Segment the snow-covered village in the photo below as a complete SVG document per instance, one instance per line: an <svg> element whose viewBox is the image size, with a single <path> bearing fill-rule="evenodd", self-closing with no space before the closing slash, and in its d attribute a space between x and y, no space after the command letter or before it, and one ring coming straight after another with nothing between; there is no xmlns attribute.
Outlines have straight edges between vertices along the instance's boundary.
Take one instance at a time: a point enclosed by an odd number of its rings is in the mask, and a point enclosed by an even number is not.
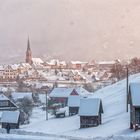
<svg viewBox="0 0 140 140"><path fill-rule="evenodd" d="M74 0L6 0L4 1L0 0L0 16L1 20L0 25L0 100L0 140L140 140L140 62L139 47L140 43L139 22L140 0L104 0Z"/></svg>

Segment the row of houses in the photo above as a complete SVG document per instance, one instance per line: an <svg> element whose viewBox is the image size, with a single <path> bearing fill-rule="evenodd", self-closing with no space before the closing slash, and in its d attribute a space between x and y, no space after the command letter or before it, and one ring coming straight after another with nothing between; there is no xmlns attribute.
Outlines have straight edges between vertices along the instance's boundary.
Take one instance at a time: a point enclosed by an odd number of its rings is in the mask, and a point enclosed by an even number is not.
<svg viewBox="0 0 140 140"><path fill-rule="evenodd" d="M48 61L45 61L45 62L40 58L32 58L32 62L34 66L40 66L38 65L42 66L41 65L47 68L56 69L60 68L64 69L68 68L72 69L76 69L78 70L84 68L96 68L104 70L108 70L112 68L116 63L116 62L120 62L120 60L108 61L93 61L89 62L81 61L71 61L67 62L65 61L61 61L57 59L52 59Z"/></svg>
<svg viewBox="0 0 140 140"><path fill-rule="evenodd" d="M92 95L92 93L88 92L88 91L81 87L74 88L64 87L56 87L58 88L54 88L49 95L49 96L54 103L61 103L63 107L66 106L67 106L68 102L68 97L71 95L76 95L74 96L78 95L83 97L87 97Z"/></svg>
<svg viewBox="0 0 140 140"><path fill-rule="evenodd" d="M25 63L21 63L19 64L3 65L0 66L0 80L3 81L16 81L18 79L37 79L41 77L41 75L39 71L39 70L34 69L33 66L29 65L31 64Z"/></svg>
<svg viewBox="0 0 140 140"><path fill-rule="evenodd" d="M80 128L86 127L97 126L100 124L101 124L101 113L103 113L103 109L101 100L99 99L89 98L85 98L79 95L75 94L77 92L72 92L72 93L69 97L68 102L69 110L70 110L69 112L73 114L71 115L77 114L79 111L80 121L81 123ZM19 128L20 122L20 112L18 106L8 98L5 95L1 94L0 97L0 107L1 117L2 128L6 128L7 124L10 124L10 126L12 129ZM27 97L32 98L30 93L13 93L13 98L16 99L22 98L26 96ZM75 111L76 108L76 113Z"/></svg>
<svg viewBox="0 0 140 140"><path fill-rule="evenodd" d="M46 66L46 67L54 69L55 68L60 68L64 69L68 68L72 69L76 69L78 70L84 68L96 68L104 70L108 70L110 69L115 65L116 61L97 61L99 62L95 61L88 62L80 61L72 61L68 62L64 61L60 61L57 59L52 59L52 60L42 63L42 65Z"/></svg>
<svg viewBox="0 0 140 140"><path fill-rule="evenodd" d="M77 114L79 114L80 118L80 128L86 127L97 126L102 123L103 104L102 103L101 99L95 98L91 98L89 93L86 92L86 93L82 95L78 90L74 89L64 89L66 88L62 89L64 90L54 89L50 95L51 98L60 103L64 103L65 101L65 104L62 104L69 107L69 116ZM129 86L129 92L127 98L127 104L130 105L130 129L134 129L136 130L140 128L140 83L131 83Z"/></svg>
<svg viewBox="0 0 140 140"><path fill-rule="evenodd" d="M72 78L75 80L84 80L84 78L78 70L80 70L85 67L88 68L89 63L85 62L77 61L72 61L68 63L67 63L64 61L55 60L55 59L49 61L51 62L43 62L43 60L39 58L32 58L32 63L31 65L28 63L12 64L8 65L0 65L0 80L16 80L18 77L23 78L21 77L28 78L26 77L36 78L40 78L39 71L40 70L42 70L42 72L47 69L61 69L59 68L66 69L74 69L71 72ZM102 68L101 69L111 68L114 64L115 63L111 62L113 63L105 62L97 65L101 66L95 70ZM97 73L93 73L93 77L94 75L96 79L98 79L100 78L99 75L103 75L103 76L100 77L105 77L104 75L107 75L108 78L108 73L103 72L99 74L99 72ZM96 76L97 74L98 76L98 77ZM73 71L76 70L78 71ZM96 65L95 63L94 65ZM71 78L70 76L69 78Z"/></svg>
<svg viewBox="0 0 140 140"><path fill-rule="evenodd" d="M16 80L17 79L19 74L22 74L26 72L33 67L30 67L32 66L27 63L22 63L20 64L16 64L4 65L0 65L0 80Z"/></svg>
<svg viewBox="0 0 140 140"><path fill-rule="evenodd" d="M70 116L74 115L79 114L80 118L80 128L95 126L98 126L102 121L101 116L103 112L103 107L101 99L95 98L90 98L93 94L89 92L83 88L81 87L77 87L79 88L54 88L50 94L49 95L49 96L54 103L58 103L62 104L62 107L68 106L69 108L69 116ZM65 113L61 111L60 114ZM58 117L58 112L57 115ZM64 114L63 116L65 116Z"/></svg>

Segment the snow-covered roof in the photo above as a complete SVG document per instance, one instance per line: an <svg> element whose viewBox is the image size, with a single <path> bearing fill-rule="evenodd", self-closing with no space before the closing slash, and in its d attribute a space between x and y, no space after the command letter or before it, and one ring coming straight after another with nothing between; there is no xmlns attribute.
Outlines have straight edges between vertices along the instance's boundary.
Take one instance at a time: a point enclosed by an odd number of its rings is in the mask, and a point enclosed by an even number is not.
<svg viewBox="0 0 140 140"><path fill-rule="evenodd" d="M76 89L75 87L76 92L81 96L86 97L91 95L93 94L89 92L85 89L81 87L77 87Z"/></svg>
<svg viewBox="0 0 140 140"><path fill-rule="evenodd" d="M17 70L18 70L18 69L20 66L20 64L8 64L10 65L5 64L4 65L0 65L0 70L3 71L8 69Z"/></svg>
<svg viewBox="0 0 140 140"><path fill-rule="evenodd" d="M74 96L76 95L72 96L69 96L68 99L68 106L71 107L79 107L80 105L80 99L83 97L79 96Z"/></svg>
<svg viewBox="0 0 140 140"><path fill-rule="evenodd" d="M17 70L18 69L20 65L18 64L13 64L8 66L12 66L10 67L14 70Z"/></svg>
<svg viewBox="0 0 140 140"><path fill-rule="evenodd" d="M34 65L40 65L40 64L44 63L42 59L40 58L32 58L32 61Z"/></svg>
<svg viewBox="0 0 140 140"><path fill-rule="evenodd" d="M54 88L50 94L50 97L69 97L73 90L73 88L63 87L57 87L59 88Z"/></svg>
<svg viewBox="0 0 140 140"><path fill-rule="evenodd" d="M80 104L79 113L80 116L98 116L100 110L101 100L98 98L84 98L80 100Z"/></svg>
<svg viewBox="0 0 140 140"><path fill-rule="evenodd" d="M0 94L0 101L9 101L15 106L14 109L15 107L18 108L18 106L7 97L3 94ZM3 108L3 110L8 108L10 107L1 107L2 110ZM11 106L10 108L12 108Z"/></svg>
<svg viewBox="0 0 140 140"><path fill-rule="evenodd" d="M13 92L12 94L12 98L15 100L20 99L27 98L32 100L32 93L30 92Z"/></svg>
<svg viewBox="0 0 140 140"><path fill-rule="evenodd" d="M59 63L59 60L57 59L53 59L48 62L45 62L49 65L55 65Z"/></svg>
<svg viewBox="0 0 140 140"><path fill-rule="evenodd" d="M60 61L57 59L53 59L48 62L45 62L49 65L52 66L57 65L61 65L66 66L66 61Z"/></svg>
<svg viewBox="0 0 140 140"><path fill-rule="evenodd" d="M27 71L28 76L31 76L38 72L37 70L32 69Z"/></svg>
<svg viewBox="0 0 140 140"><path fill-rule="evenodd" d="M7 100L9 100L5 95L1 94L0 95L0 101Z"/></svg>
<svg viewBox="0 0 140 140"><path fill-rule="evenodd" d="M10 91L14 91L16 90L12 87L0 87L0 92L4 93L5 92Z"/></svg>
<svg viewBox="0 0 140 140"><path fill-rule="evenodd" d="M98 63L99 65L110 64L115 64L117 62L113 61L99 61Z"/></svg>
<svg viewBox="0 0 140 140"><path fill-rule="evenodd" d="M4 111L2 114L1 122L4 123L18 123L20 112L18 111Z"/></svg>
<svg viewBox="0 0 140 140"><path fill-rule="evenodd" d="M4 69L4 65L0 65L0 71L3 71Z"/></svg>
<svg viewBox="0 0 140 140"><path fill-rule="evenodd" d="M50 94L50 97L67 97L68 98L74 89L77 93L78 93L78 95L86 97L90 95L92 95L92 94L83 88L81 87L76 88L62 87L56 87L58 88L54 88Z"/></svg>
<svg viewBox="0 0 140 140"><path fill-rule="evenodd" d="M76 61L71 61L71 64L87 64L88 62Z"/></svg>
<svg viewBox="0 0 140 140"><path fill-rule="evenodd" d="M60 65L66 66L66 61L60 61L59 64Z"/></svg>
<svg viewBox="0 0 140 140"><path fill-rule="evenodd" d="M20 67L32 68L30 64L28 63L20 63Z"/></svg>
<svg viewBox="0 0 140 140"><path fill-rule="evenodd" d="M133 106L140 106L140 83L131 83L130 86L131 97Z"/></svg>

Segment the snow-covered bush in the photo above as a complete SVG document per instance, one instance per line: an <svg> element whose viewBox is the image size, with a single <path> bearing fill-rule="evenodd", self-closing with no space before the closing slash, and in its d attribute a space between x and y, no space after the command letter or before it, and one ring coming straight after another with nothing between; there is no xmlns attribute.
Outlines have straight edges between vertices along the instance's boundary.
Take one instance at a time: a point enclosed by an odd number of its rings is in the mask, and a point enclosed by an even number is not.
<svg viewBox="0 0 140 140"><path fill-rule="evenodd" d="M21 125L25 124L29 124L29 118L27 114L21 110L20 113L20 123Z"/></svg>
<svg viewBox="0 0 140 140"><path fill-rule="evenodd" d="M20 110L22 110L26 115L25 114L26 121L29 121L29 117L31 116L33 107L33 103L32 100L26 97L25 97L21 99L18 99L17 102L18 107L19 105Z"/></svg>
<svg viewBox="0 0 140 140"><path fill-rule="evenodd" d="M39 104L41 104L41 102L39 98L39 94L38 93L34 93L36 94L33 94L33 100L36 105Z"/></svg>
<svg viewBox="0 0 140 140"><path fill-rule="evenodd" d="M85 84L84 85L84 89L85 89L90 92L94 92L95 91L94 87L92 83L87 83Z"/></svg>

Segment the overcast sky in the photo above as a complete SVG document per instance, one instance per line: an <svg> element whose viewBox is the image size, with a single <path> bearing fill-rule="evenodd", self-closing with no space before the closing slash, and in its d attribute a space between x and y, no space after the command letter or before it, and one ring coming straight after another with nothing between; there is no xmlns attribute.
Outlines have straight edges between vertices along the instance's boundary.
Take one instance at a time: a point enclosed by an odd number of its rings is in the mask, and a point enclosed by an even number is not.
<svg viewBox="0 0 140 140"><path fill-rule="evenodd" d="M0 62L13 61L13 62L24 61L25 54L27 43L27 39L29 35L30 39L31 47L34 57L51 56L58 58L69 60L89 60L94 59L107 60L119 58L130 58L136 56L140 57L140 0L0 0L0 51L1 53L0 58Z"/></svg>

